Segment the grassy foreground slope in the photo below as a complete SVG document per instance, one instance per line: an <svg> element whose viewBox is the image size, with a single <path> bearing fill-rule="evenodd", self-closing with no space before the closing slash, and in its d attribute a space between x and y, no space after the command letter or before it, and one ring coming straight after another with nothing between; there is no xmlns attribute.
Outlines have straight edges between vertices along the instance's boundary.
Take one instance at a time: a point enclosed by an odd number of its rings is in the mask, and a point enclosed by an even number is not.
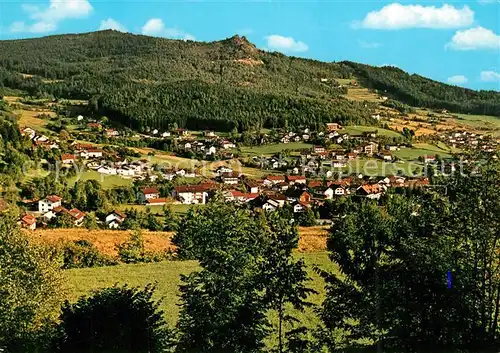
<svg viewBox="0 0 500 353"><path fill-rule="evenodd" d="M144 286L149 283L157 283L157 298L162 298L162 308L165 312L166 319L173 326L178 318L179 309L178 304L178 287L181 283L180 274L187 274L198 269L196 261L165 261L158 263L126 265L107 267L65 270L65 274L68 281L68 300L75 301L79 296L88 294L93 290L118 284L120 285L127 284L131 286ZM303 258L307 265L311 279L309 286L319 293L310 297L310 302L320 305L325 295L324 282L313 270L313 266L317 266L325 270L334 271L335 267L329 259L326 250L307 253L297 253L296 256ZM310 327L316 322L316 317L310 309L305 312L296 314L302 323Z"/></svg>

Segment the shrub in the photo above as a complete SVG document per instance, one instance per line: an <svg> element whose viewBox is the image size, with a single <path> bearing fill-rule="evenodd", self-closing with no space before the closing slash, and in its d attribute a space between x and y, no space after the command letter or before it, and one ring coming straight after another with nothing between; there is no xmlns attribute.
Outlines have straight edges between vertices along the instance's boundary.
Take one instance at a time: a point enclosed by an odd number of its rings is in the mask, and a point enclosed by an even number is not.
<svg viewBox="0 0 500 353"><path fill-rule="evenodd" d="M122 262L128 263L132 263L145 262L146 254L143 237L140 231L134 231L130 236L127 241L121 244L117 245L118 255Z"/></svg>
<svg viewBox="0 0 500 353"><path fill-rule="evenodd" d="M75 304L65 303L62 309L60 329L62 336L59 343L62 352L117 352L121 353L164 352L170 344L170 333L163 318L165 314L159 308L159 302L152 299L156 287L149 285L143 289L131 288L126 286L106 288L95 292L89 297L81 297Z"/></svg>
<svg viewBox="0 0 500 353"><path fill-rule="evenodd" d="M144 239L140 231L134 231L126 242L117 245L118 254L121 261L128 263L157 262L165 260L173 256L168 252L156 252L146 251L144 244Z"/></svg>
<svg viewBox="0 0 500 353"><path fill-rule="evenodd" d="M64 244L62 249L63 261L62 269L94 267L117 265L117 260L102 254L99 251L93 244L86 240L80 240Z"/></svg>

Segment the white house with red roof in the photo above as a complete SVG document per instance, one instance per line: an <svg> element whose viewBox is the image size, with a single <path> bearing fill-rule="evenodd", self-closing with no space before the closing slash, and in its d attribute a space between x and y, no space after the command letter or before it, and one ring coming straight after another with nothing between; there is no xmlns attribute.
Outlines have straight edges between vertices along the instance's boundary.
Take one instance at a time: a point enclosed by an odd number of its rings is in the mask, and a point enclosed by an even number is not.
<svg viewBox="0 0 500 353"><path fill-rule="evenodd" d="M236 172L233 172L229 173L223 173L221 177L221 181L225 184L233 185L238 184L239 180L240 174Z"/></svg>
<svg viewBox="0 0 500 353"><path fill-rule="evenodd" d="M36 229L37 223L37 219L32 215L26 214L26 215L22 217L20 222L22 227L27 229L34 230Z"/></svg>
<svg viewBox="0 0 500 353"><path fill-rule="evenodd" d="M176 198L184 204L205 204L207 200L209 188L203 184L193 185L178 186L174 188L173 195Z"/></svg>
<svg viewBox="0 0 500 353"><path fill-rule="evenodd" d="M126 214L120 211L116 210L114 210L114 211L107 215L105 219L105 222L109 229L110 228L116 229L117 228L123 223L127 216Z"/></svg>
<svg viewBox="0 0 500 353"><path fill-rule="evenodd" d="M113 129L106 129L106 136L109 137L116 137L120 135L120 134L117 130Z"/></svg>
<svg viewBox="0 0 500 353"><path fill-rule="evenodd" d="M142 193L145 201L151 199L156 199L160 198L160 194L158 189L156 188L147 187L142 189Z"/></svg>
<svg viewBox="0 0 500 353"><path fill-rule="evenodd" d="M316 153L322 153L326 151L325 147L321 146L314 146L313 148L313 152Z"/></svg>
<svg viewBox="0 0 500 353"><path fill-rule="evenodd" d="M240 191L236 190L229 190L225 192L224 191L224 196L227 201L231 201L248 202L257 198L260 195L257 193L244 193Z"/></svg>
<svg viewBox="0 0 500 353"><path fill-rule="evenodd" d="M38 202L38 208L40 213L45 213L50 211L62 205L62 198L56 195L51 195L43 199Z"/></svg>
<svg viewBox="0 0 500 353"><path fill-rule="evenodd" d="M236 148L236 146L233 142L226 140L225 140L221 142L221 147L224 149Z"/></svg>
<svg viewBox="0 0 500 353"><path fill-rule="evenodd" d="M285 182L286 181L286 177L283 175L268 175L264 181L264 184L269 185L274 185Z"/></svg>
<svg viewBox="0 0 500 353"><path fill-rule="evenodd" d="M62 154L61 159L62 163L65 164L74 164L76 161L76 156L72 154Z"/></svg>
<svg viewBox="0 0 500 353"><path fill-rule="evenodd" d="M75 208L74 208L66 212L73 218L73 219L75 226L80 226L82 225L86 214L83 212Z"/></svg>
<svg viewBox="0 0 500 353"><path fill-rule="evenodd" d="M285 177L290 185L297 184L303 184L305 185L307 181L305 176L295 175L289 175Z"/></svg>
<svg viewBox="0 0 500 353"><path fill-rule="evenodd" d="M82 150L78 152L81 158L89 159L90 158L98 158L103 157L103 150L97 149L85 149L87 150Z"/></svg>
<svg viewBox="0 0 500 353"><path fill-rule="evenodd" d="M31 139L33 139L36 135L36 131L34 129L27 127L26 127L22 129L21 132L23 136L27 136Z"/></svg>
<svg viewBox="0 0 500 353"><path fill-rule="evenodd" d="M431 163L436 161L436 157L431 155L427 155L423 156L423 159L424 163Z"/></svg>
<svg viewBox="0 0 500 353"><path fill-rule="evenodd" d="M258 194L260 191L260 184L255 181L251 180L247 180L245 183L245 185L250 193Z"/></svg>

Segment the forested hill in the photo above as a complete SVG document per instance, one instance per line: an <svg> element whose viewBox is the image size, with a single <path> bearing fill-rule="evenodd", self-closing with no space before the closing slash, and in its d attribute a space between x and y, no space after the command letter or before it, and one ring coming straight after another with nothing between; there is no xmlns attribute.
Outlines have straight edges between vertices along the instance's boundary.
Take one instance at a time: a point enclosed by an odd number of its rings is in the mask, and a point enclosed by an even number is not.
<svg viewBox="0 0 500 353"><path fill-rule="evenodd" d="M444 108L454 112L484 114L500 116L500 92L490 91L476 91L456 86L447 85L415 74L411 75L398 68L387 66L382 68L350 62L342 62L354 70L352 74L356 76L366 87L388 92L391 97L413 106L420 106L440 108Z"/></svg>
<svg viewBox="0 0 500 353"><path fill-rule="evenodd" d="M148 127L167 127L173 123L190 128L239 129L281 125L321 124L327 121L358 123L368 123L372 105L350 101L342 97L347 91L336 79L346 78L361 79L364 85L385 90L396 98L406 102L464 112L500 114L500 94L492 92L474 92L436 83L436 89L432 90L412 78L407 84L404 72L396 74L393 68L376 69L351 63L325 63L261 51L244 37L236 36L223 40L209 43L173 40L109 31L101 31L86 34L53 36L26 40L0 41L0 85L25 90L31 95L89 99L91 109L107 115L114 121L139 130Z"/></svg>

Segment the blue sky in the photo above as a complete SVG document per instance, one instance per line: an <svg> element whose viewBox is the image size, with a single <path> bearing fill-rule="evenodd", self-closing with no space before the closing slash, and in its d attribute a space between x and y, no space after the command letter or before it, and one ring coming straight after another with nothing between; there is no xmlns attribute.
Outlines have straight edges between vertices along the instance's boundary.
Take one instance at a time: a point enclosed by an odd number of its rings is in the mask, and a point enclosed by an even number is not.
<svg viewBox="0 0 500 353"><path fill-rule="evenodd" d="M86 32L108 28L131 32L187 40L212 41L229 37L237 33L245 36L260 48L278 51L293 55L327 61L349 60L375 65L394 65L412 73L417 73L437 80L471 88L500 90L500 0L473 0L465 2L401 1L342 1L332 0L310 1L174 1L153 0L147 1L117 0L0 0L0 39L28 38L53 34Z"/></svg>

